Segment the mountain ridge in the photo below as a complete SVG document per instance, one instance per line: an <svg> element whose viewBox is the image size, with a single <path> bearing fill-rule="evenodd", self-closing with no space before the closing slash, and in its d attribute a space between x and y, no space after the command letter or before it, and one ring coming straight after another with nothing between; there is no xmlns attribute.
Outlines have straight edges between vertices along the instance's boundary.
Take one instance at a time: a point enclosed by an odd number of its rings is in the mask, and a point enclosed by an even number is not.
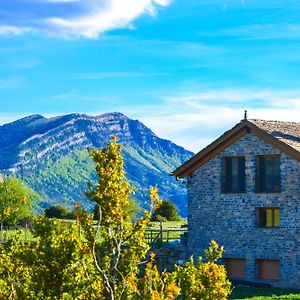
<svg viewBox="0 0 300 300"><path fill-rule="evenodd" d="M166 139L161 139L150 129L138 120L134 120L119 112L115 112L92 116L85 114L71 114L55 117L47 118L41 115L32 115L10 123L0 126L0 172L6 174L13 174L22 179L45 198L43 207L60 202L70 205L74 204L75 199L71 199L79 194L79 188L83 189L88 178L95 182L96 179L92 163L89 158L87 152L89 148L102 148L109 142L114 135L118 135L118 142L124 146L123 152L125 163L125 169L129 178L137 188L135 197L142 206L146 207L146 190L148 185L157 185L164 197L168 197L179 206L181 212L185 215L185 208L183 187L173 178L168 174L176 167L190 157L192 153ZM81 201L88 205L88 200L79 197ZM78 175L70 169L70 165L77 170ZM62 194L64 199L54 199ZM77 180L78 185L72 184L72 180ZM74 192L67 186L72 185Z"/></svg>

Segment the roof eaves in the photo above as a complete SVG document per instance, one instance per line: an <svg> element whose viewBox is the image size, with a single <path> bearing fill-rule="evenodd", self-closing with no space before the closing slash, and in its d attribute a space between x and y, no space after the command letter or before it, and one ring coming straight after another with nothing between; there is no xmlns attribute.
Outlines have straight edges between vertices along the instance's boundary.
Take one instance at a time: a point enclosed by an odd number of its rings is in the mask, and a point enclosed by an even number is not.
<svg viewBox="0 0 300 300"><path fill-rule="evenodd" d="M247 130L245 124L246 120L242 120L241 122L236 125L231 129L227 131L214 141L194 156L179 167L172 172L172 176L173 175L177 177L183 177L187 176L199 167L199 162L200 160L208 155L215 152L214 150L219 148L218 147L225 143L227 148L231 143L231 139L229 141L230 143L226 142L230 137L237 137L233 142L235 141L242 136L247 133ZM207 161L206 159L205 162Z"/></svg>
<svg viewBox="0 0 300 300"><path fill-rule="evenodd" d="M300 161L300 152L273 136L269 133L259 127L255 124L247 120L242 120L241 122L228 131L227 131L217 139L186 162L172 172L173 176L181 178L188 176L197 169L216 155L226 148L232 144L247 133L251 133L261 138L272 145L276 147L298 161Z"/></svg>

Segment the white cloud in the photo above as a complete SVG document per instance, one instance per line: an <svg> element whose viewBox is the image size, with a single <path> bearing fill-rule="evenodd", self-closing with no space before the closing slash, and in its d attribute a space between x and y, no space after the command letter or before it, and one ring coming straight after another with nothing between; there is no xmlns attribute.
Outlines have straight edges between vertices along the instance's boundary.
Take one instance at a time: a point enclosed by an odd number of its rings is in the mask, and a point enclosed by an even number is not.
<svg viewBox="0 0 300 300"><path fill-rule="evenodd" d="M243 118L245 109L248 109L248 119L260 119L290 121L299 122L300 108L300 91L292 90L284 90L280 91L270 90L225 89L223 90L208 90L200 92L182 94L177 96L164 97L163 102L159 105L128 109L122 110L129 115L142 121L161 137L166 138L192 151L197 152L203 148L237 123Z"/></svg>
<svg viewBox="0 0 300 300"><path fill-rule="evenodd" d="M63 34L67 34L81 35L90 38L96 38L101 33L116 28L128 27L132 21L145 12L152 14L155 12L155 4L162 5L156 0L153 1L149 0L133 0L129 1L119 0L112 0L107 2L105 7L99 7L95 6L93 14L72 19L67 19L55 17L47 19L45 21L54 26L57 30Z"/></svg>
<svg viewBox="0 0 300 300"><path fill-rule="evenodd" d="M106 31L118 28L130 28L134 20L144 14L155 15L159 7L165 7L169 5L172 0L35 0L34 5L32 1L27 0L29 5L22 6L22 20L18 19L17 3L14 5L17 0L11 0L10 10L8 13L9 17L1 21L0 31L10 34L19 34L29 30L41 30L52 34L56 34L66 36L74 36L90 38L96 38L101 34ZM20 22L27 25L19 26Z"/></svg>
<svg viewBox="0 0 300 300"><path fill-rule="evenodd" d="M0 23L0 35L20 35L27 32L31 30L32 29L25 27L9 26L1 25Z"/></svg>
<svg viewBox="0 0 300 300"><path fill-rule="evenodd" d="M227 36L235 37L235 38L243 40L252 40L285 39L299 39L300 27L298 24L269 24L255 24L242 26L237 28L233 28L214 32L219 35L220 34Z"/></svg>
<svg viewBox="0 0 300 300"><path fill-rule="evenodd" d="M170 4L170 0L155 0L154 3L155 1L158 5L165 6L165 7L169 5Z"/></svg>
<svg viewBox="0 0 300 300"><path fill-rule="evenodd" d="M186 93L175 96L168 96L163 98L170 103L180 103L191 108L206 109L206 107L215 104L221 104L221 106L225 105L228 107L253 108L277 108L282 109L290 106L292 107L300 105L300 91L296 90L277 90L263 89L259 90L253 89L223 89L221 90L205 90L200 92Z"/></svg>
<svg viewBox="0 0 300 300"><path fill-rule="evenodd" d="M243 89L223 89L221 90L205 90L174 95L173 93L166 97L161 97L160 103L156 101L147 105L137 105L130 107L128 104L124 106L116 99L109 99L105 96L101 95L92 97L84 95L78 95L71 91L67 93L54 96L55 99L70 101L98 101L102 99L105 102L110 103L109 108L110 111L118 111L124 113L131 118L140 120L160 137L168 139L192 151L197 152L206 146L243 119L245 109L248 109L248 119L260 119L290 121L300 122L300 90L265 90ZM0 124L9 121L17 119L17 117L0 114ZM102 111L82 111L82 113L97 115L108 111L107 108L102 108ZM8 83L10 84L10 80L1 82L4 89ZM50 115L59 115L67 112L58 112ZM41 114L51 116L41 112Z"/></svg>

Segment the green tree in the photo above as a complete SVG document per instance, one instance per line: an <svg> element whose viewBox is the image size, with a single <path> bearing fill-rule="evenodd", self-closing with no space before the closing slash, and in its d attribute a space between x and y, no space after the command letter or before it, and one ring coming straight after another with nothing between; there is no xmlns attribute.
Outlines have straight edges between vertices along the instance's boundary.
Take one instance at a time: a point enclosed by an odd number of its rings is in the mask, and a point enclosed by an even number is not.
<svg viewBox="0 0 300 300"><path fill-rule="evenodd" d="M52 206L44 210L45 216L48 218L52 218L65 219L69 212L68 208L64 206L60 205L54 205L56 206Z"/></svg>
<svg viewBox="0 0 300 300"><path fill-rule="evenodd" d="M162 201L158 208L156 209L151 218L152 221L177 221L181 220L181 217L179 216L177 208L175 204L171 202L166 200L162 200Z"/></svg>
<svg viewBox="0 0 300 300"><path fill-rule="evenodd" d="M4 223L15 224L19 221L30 217L32 213L32 204L40 198L35 192L24 185L21 181L14 177L10 178L5 176L1 182L0 180L0 222L2 227Z"/></svg>

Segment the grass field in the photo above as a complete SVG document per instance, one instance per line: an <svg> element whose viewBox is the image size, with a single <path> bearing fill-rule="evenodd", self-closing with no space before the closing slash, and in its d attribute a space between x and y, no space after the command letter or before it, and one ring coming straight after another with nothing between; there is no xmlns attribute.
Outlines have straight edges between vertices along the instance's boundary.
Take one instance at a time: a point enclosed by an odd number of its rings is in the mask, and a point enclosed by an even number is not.
<svg viewBox="0 0 300 300"><path fill-rule="evenodd" d="M163 235L158 238L163 242L173 242L171 241L179 240L181 235L183 234L186 229L186 228L181 227L186 224L186 221L182 220L184 221L175 221L163 222L162 225L162 234ZM146 233L146 237L148 242L150 242L154 241L156 236L160 234L160 222L151 222Z"/></svg>
<svg viewBox="0 0 300 300"><path fill-rule="evenodd" d="M238 286L234 287L233 291L229 299L240 300L289 300L287 299L296 300L294 299L300 300L300 290L281 289L271 288L263 288L253 287L241 286Z"/></svg>
<svg viewBox="0 0 300 300"><path fill-rule="evenodd" d="M182 228L180 227L184 225L188 223L184 220L180 221L171 221L163 222L162 224L163 228L167 229L168 228ZM160 222L150 222L149 228L158 228L156 229L160 228Z"/></svg>

